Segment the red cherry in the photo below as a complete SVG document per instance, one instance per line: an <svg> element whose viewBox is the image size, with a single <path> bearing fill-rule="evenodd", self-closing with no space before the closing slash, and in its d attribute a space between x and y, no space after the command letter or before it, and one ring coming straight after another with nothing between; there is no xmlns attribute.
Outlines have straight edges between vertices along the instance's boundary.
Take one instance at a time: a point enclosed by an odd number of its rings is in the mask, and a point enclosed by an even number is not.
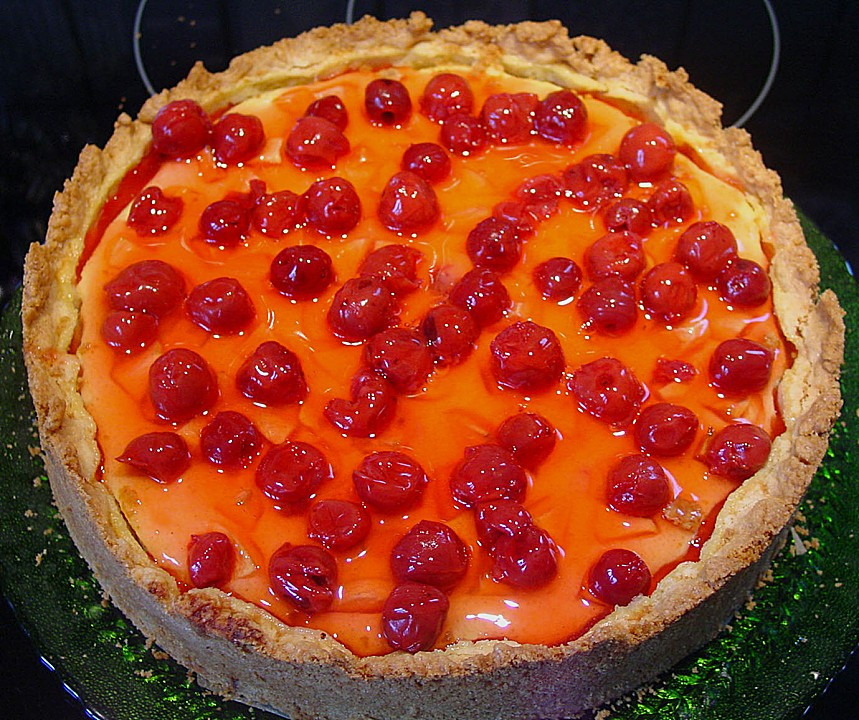
<svg viewBox="0 0 859 720"><path fill-rule="evenodd" d="M601 279L592 284L580 297L577 303L577 308L584 320L599 332L609 335L620 335L630 330L636 322L637 314L634 289L631 285L623 281L620 277L613 276Z"/></svg>
<svg viewBox="0 0 859 720"><path fill-rule="evenodd" d="M557 438L557 432L550 422L542 416L535 413L518 413L506 419L497 429L496 434L499 444L511 452L517 461L526 468L533 470L545 460L554 448Z"/></svg>
<svg viewBox="0 0 859 720"><path fill-rule="evenodd" d="M433 359L421 336L415 330L396 327L383 330L369 339L364 350L364 359L368 367L383 377L399 392L405 394L415 394L422 388L433 369Z"/></svg>
<svg viewBox="0 0 859 720"><path fill-rule="evenodd" d="M737 243L732 231L726 226L714 221L694 222L681 235L676 246L674 256L676 260L686 266L695 277L701 280L711 281L737 257Z"/></svg>
<svg viewBox="0 0 859 720"><path fill-rule="evenodd" d="M294 546L289 543L285 543L273 553L269 561L268 572L271 587L277 595L292 604L295 608L308 614L316 614L328 610L335 599L338 570L335 558L324 549L309 545Z"/></svg>
<svg viewBox="0 0 859 720"><path fill-rule="evenodd" d="M395 321L398 311L394 296L384 284L372 277L362 277L349 279L335 294L327 316L329 325L335 334L349 342L355 342L364 340L384 329Z"/></svg>
<svg viewBox="0 0 859 720"><path fill-rule="evenodd" d="M289 190L283 190L272 194L266 194L261 196L251 212L251 223L255 229L265 235L277 238L301 226L304 221L304 198Z"/></svg>
<svg viewBox="0 0 859 720"><path fill-rule="evenodd" d="M185 158L197 154L209 141L212 131L211 121L203 109L195 101L186 99L170 102L159 109L152 123L152 145L156 152L172 158Z"/></svg>
<svg viewBox="0 0 859 720"><path fill-rule="evenodd" d="M334 271L331 258L325 251L315 245L301 245L286 248L276 255L270 266L269 278L272 285L282 295L295 300L307 300L318 297L325 291L334 279Z"/></svg>
<svg viewBox="0 0 859 720"><path fill-rule="evenodd" d="M632 422L645 396L645 391L633 373L618 360L610 357L604 357L581 366L573 375L568 384L568 388L578 401L582 409L601 421L617 426L624 426Z"/></svg>
<svg viewBox="0 0 859 720"><path fill-rule="evenodd" d="M409 171L400 171L391 177L382 192L378 208L378 216L383 225L394 232L412 234L425 230L438 219L440 212L437 197L431 185L417 174Z"/></svg>
<svg viewBox="0 0 859 720"><path fill-rule="evenodd" d="M533 524L531 515L521 504L512 500L500 499L478 504L475 508L475 522L478 539L491 555L499 539L503 536L515 536Z"/></svg>
<svg viewBox="0 0 859 720"><path fill-rule="evenodd" d="M525 472L510 452L499 445L485 444L465 448L464 457L453 470L450 479L450 486L454 501L466 507L472 507L483 502L504 499L522 501L527 488L527 477Z"/></svg>
<svg viewBox="0 0 859 720"><path fill-rule="evenodd" d="M509 326L500 332L491 343L491 368L494 376L500 385L526 393L540 392L548 389L559 382L565 366L565 360L559 340L552 330L530 321L519 321Z"/></svg>
<svg viewBox="0 0 859 720"><path fill-rule="evenodd" d="M773 359L773 353L761 344L741 337L722 342L713 352L709 365L709 374L714 386L727 394L743 396L764 388L769 381Z"/></svg>
<svg viewBox="0 0 859 720"><path fill-rule="evenodd" d="M647 272L641 282L640 291L642 306L650 315L667 323L675 323L689 315L695 306L697 298L697 288L691 275L681 264L674 262L667 262L656 265Z"/></svg>
<svg viewBox="0 0 859 720"><path fill-rule="evenodd" d="M120 462L129 465L141 473L161 483L171 483L178 479L191 464L191 456L186 443L181 436L173 432L152 432L137 437L130 441L121 455L115 459Z"/></svg>
<svg viewBox="0 0 859 720"><path fill-rule="evenodd" d="M629 181L625 167L617 158L608 154L596 154L585 157L582 161L567 168L563 173L569 197L574 206L580 209L590 209L604 204L614 198L621 197L628 187Z"/></svg>
<svg viewBox="0 0 859 720"><path fill-rule="evenodd" d="M152 343L157 338L158 320L154 315L139 312L115 311L107 315L101 327L101 334L106 344L115 350L129 355L140 351Z"/></svg>
<svg viewBox="0 0 859 720"><path fill-rule="evenodd" d="M764 303L769 297L771 289L771 281L762 266L752 260L737 258L717 276L716 282L721 298L731 305L741 307L755 307Z"/></svg>
<svg viewBox="0 0 859 720"><path fill-rule="evenodd" d="M174 348L164 353L155 360L149 371L149 395L158 417L163 420L176 423L184 422L211 408L218 398L218 389L216 377L204 358L194 351L183 348Z"/></svg>
<svg viewBox="0 0 859 720"><path fill-rule="evenodd" d="M227 165L235 165L246 162L258 154L265 141L265 136L262 122L255 116L236 113L227 113L214 126L212 143L215 158L220 163Z"/></svg>
<svg viewBox="0 0 859 720"><path fill-rule="evenodd" d="M660 512L671 499L669 484L665 471L659 463L641 454L625 455L608 473L608 505L617 512L638 517L650 517Z"/></svg>
<svg viewBox="0 0 859 720"><path fill-rule="evenodd" d="M518 237L523 238L534 234L541 221L545 219L540 211L541 201L536 204L519 201L504 201L493 207L493 216L511 223L515 227ZM553 200L548 202L556 204Z"/></svg>
<svg viewBox="0 0 859 720"><path fill-rule="evenodd" d="M205 282L192 289L185 301L185 310L191 321L213 334L235 334L245 329L255 316L255 308L246 290L235 278L222 277Z"/></svg>
<svg viewBox="0 0 859 720"><path fill-rule="evenodd" d="M442 590L427 584L411 582L407 582L396 586L386 600L382 610L382 632L387 642L393 649L413 653L432 649L441 632L449 607L449 600Z"/></svg>
<svg viewBox="0 0 859 720"><path fill-rule="evenodd" d="M521 257L521 243L514 225L506 220L491 216L478 223L469 233L466 243L466 250L470 258L476 267L482 267L501 273L510 271L517 265Z"/></svg>
<svg viewBox="0 0 859 720"><path fill-rule="evenodd" d="M209 532L202 535L191 535L188 551L188 566L190 578L193 585L198 588L222 586L230 580L233 574L235 563L235 550L230 540L223 532Z"/></svg>
<svg viewBox="0 0 859 720"><path fill-rule="evenodd" d="M645 452L662 457L679 456L690 447L698 431L699 423L696 414L684 406L668 403L657 403L641 410L634 427L634 438L639 447Z"/></svg>
<svg viewBox="0 0 859 720"><path fill-rule="evenodd" d="M604 553L591 568L589 575L589 588L596 598L610 606L624 606L629 604L633 599L649 590L651 581L651 574L645 562L634 552L624 549L613 549Z"/></svg>
<svg viewBox="0 0 859 720"><path fill-rule="evenodd" d="M520 184L514 192L514 195L517 199L530 202L537 201L556 201L565 195L565 187L563 182L558 176L550 174L542 174L528 178Z"/></svg>
<svg viewBox="0 0 859 720"><path fill-rule="evenodd" d="M671 179L667 179L660 182L655 188L647 202L655 225L660 226L675 224L681 224L691 219L695 211L694 201L687 187L678 181Z"/></svg>
<svg viewBox="0 0 859 720"><path fill-rule="evenodd" d="M397 243L380 247L368 254L362 262L358 270L358 276L363 277L371 277L383 283L394 295L399 297L409 294L418 288L421 283L417 276L417 265L423 257L422 253L415 248Z"/></svg>
<svg viewBox="0 0 859 720"><path fill-rule="evenodd" d="M756 473L766 464L771 450L772 442L768 434L758 426L742 423L736 423L725 427L716 433L710 440L702 459L707 464L709 472L736 482L742 482Z"/></svg>
<svg viewBox="0 0 859 720"><path fill-rule="evenodd" d="M199 220L198 227L206 242L223 248L236 246L246 238L250 224L250 216L247 208L241 203L235 200L225 199L213 203L204 209Z"/></svg>
<svg viewBox="0 0 859 720"><path fill-rule="evenodd" d="M247 467L262 449L265 439L253 422L244 415L235 411L224 411L218 413L200 432L200 448L203 456L213 464L227 468Z"/></svg>
<svg viewBox="0 0 859 720"><path fill-rule="evenodd" d="M167 197L158 186L148 186L134 200L129 211L127 223L140 236L164 234L172 228L180 218L183 210L183 200L179 197Z"/></svg>
<svg viewBox="0 0 859 720"><path fill-rule="evenodd" d="M563 303L574 298L581 285L582 272L578 265L571 259L562 257L555 257L543 262L534 268L532 275L533 282L545 299Z"/></svg>
<svg viewBox="0 0 859 720"><path fill-rule="evenodd" d="M444 147L452 153L466 157L476 154L484 148L487 141L486 130L479 119L464 113L452 114L445 120L441 130L440 138Z"/></svg>
<svg viewBox="0 0 859 720"><path fill-rule="evenodd" d="M365 89L365 109L370 120L374 125L389 126L400 126L407 122L411 114L412 104L408 90L401 82L393 79L377 78L369 83Z"/></svg>
<svg viewBox="0 0 859 720"><path fill-rule="evenodd" d="M669 133L654 123L644 123L628 130L620 143L619 158L627 167L631 179L635 182L648 182L658 179L670 171L673 165L676 149L673 139Z"/></svg>
<svg viewBox="0 0 859 720"><path fill-rule="evenodd" d="M623 198L605 207L601 215L606 228L609 232L621 232L626 231L634 233L640 236L645 236L652 230L652 215L649 206L638 200L631 198Z"/></svg>
<svg viewBox="0 0 859 720"><path fill-rule="evenodd" d="M299 119L292 128L285 144L285 155L297 167L312 170L332 169L338 158L349 153L351 147L349 141L337 126L323 117L306 116Z"/></svg>
<svg viewBox="0 0 859 720"><path fill-rule="evenodd" d="M499 93L488 96L485 100L480 113L480 119L484 126L490 139L495 143L510 144L517 144L525 142L530 138L534 128L534 112L539 102L537 96L531 93Z"/></svg>
<svg viewBox="0 0 859 720"><path fill-rule="evenodd" d="M255 475L256 484L266 496L277 503L295 504L305 501L312 497L323 481L331 478L333 474L330 464L322 452L312 445L304 442L287 440L281 444L270 448L257 467Z"/></svg>
<svg viewBox="0 0 859 720"><path fill-rule="evenodd" d="M360 199L353 185L348 181L338 176L314 182L304 194L306 218L309 224L321 233L330 236L345 234L356 226L361 216L361 204Z"/></svg>
<svg viewBox="0 0 859 720"><path fill-rule="evenodd" d="M456 533L448 526L440 522L428 520L422 520L411 528L396 544L392 550L390 560L391 567L395 580L400 583L410 581L429 584L444 590L450 589L464 577L468 566L468 551L466 546Z"/></svg>
<svg viewBox="0 0 859 720"><path fill-rule="evenodd" d="M511 300L507 290L496 273L486 268L475 268L464 275L451 290L449 294L449 299L452 304L470 312L478 324L482 327L493 324L502 318L511 305Z"/></svg>
<svg viewBox="0 0 859 720"><path fill-rule="evenodd" d="M401 170L413 172L428 182L437 183L448 177L451 170L450 158L440 145L430 142L424 142L410 145L404 153L401 161Z"/></svg>
<svg viewBox="0 0 859 720"><path fill-rule="evenodd" d="M583 261L585 270L590 278L594 280L611 276L617 276L629 282L639 275L644 268L646 262L642 247L641 237L631 232L613 232L602 236L592 243L585 251Z"/></svg>
<svg viewBox="0 0 859 720"><path fill-rule="evenodd" d="M437 306L429 310L421 325L421 329L436 364L443 366L459 363L471 353L479 333L479 329L472 315L463 309L449 304Z"/></svg>
<svg viewBox="0 0 859 720"><path fill-rule="evenodd" d="M585 105L577 95L569 90L559 90L548 95L537 105L534 121L536 133L541 137L551 142L567 146L572 146L584 139L587 131L587 111Z"/></svg>
<svg viewBox="0 0 859 720"><path fill-rule="evenodd" d="M468 83L462 76L451 73L443 73L435 76L428 82L420 99L421 112L435 122L445 122L450 116L458 114L471 114L473 107L473 94Z"/></svg>
<svg viewBox="0 0 859 720"><path fill-rule="evenodd" d="M114 310L145 313L161 318L167 315L180 306L185 292L185 283L180 273L170 265L160 260L144 260L126 267L104 286L109 307Z"/></svg>
<svg viewBox="0 0 859 720"><path fill-rule="evenodd" d="M351 399L336 398L329 401L324 410L324 417L346 435L352 437L373 437L385 429L393 418L396 406L396 391L388 382L371 371L366 370L356 374L351 386Z"/></svg>
<svg viewBox="0 0 859 720"><path fill-rule="evenodd" d="M367 455L353 472L353 481L356 492L360 499L375 509L387 512L397 512L413 506L420 500L428 481L425 471L418 462L400 451L381 451Z"/></svg>
<svg viewBox="0 0 859 720"><path fill-rule="evenodd" d="M371 520L365 509L356 503L344 500L330 499L316 502L308 512L308 536L318 541L327 549L338 551L348 550L362 543L371 530Z"/></svg>
<svg viewBox="0 0 859 720"><path fill-rule="evenodd" d="M348 123L348 112L342 100L337 95L328 95L318 99L311 103L305 112L305 116L313 116L322 118L330 122L334 125L342 132L346 127Z"/></svg>
<svg viewBox="0 0 859 720"><path fill-rule="evenodd" d="M240 367L236 374L236 386L243 395L258 404L266 406L276 406L300 403L307 397L308 389L300 361L297 355L276 341L270 340L259 345Z"/></svg>
<svg viewBox="0 0 859 720"><path fill-rule="evenodd" d="M514 535L501 534L494 548L494 563L491 573L492 579L515 587L532 589L544 586L553 580L557 574L557 549L551 537L542 529L529 525Z"/></svg>
<svg viewBox="0 0 859 720"><path fill-rule="evenodd" d="M653 383L666 384L672 382L686 382L691 380L697 375L697 371L695 367L687 362L674 359L658 358L656 364L653 375Z"/></svg>

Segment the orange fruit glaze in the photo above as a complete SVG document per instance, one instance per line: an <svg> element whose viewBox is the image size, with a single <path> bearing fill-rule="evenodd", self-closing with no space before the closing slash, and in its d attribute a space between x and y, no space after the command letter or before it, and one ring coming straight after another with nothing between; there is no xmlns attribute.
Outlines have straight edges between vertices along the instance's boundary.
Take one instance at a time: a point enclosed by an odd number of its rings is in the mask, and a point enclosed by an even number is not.
<svg viewBox="0 0 859 720"><path fill-rule="evenodd" d="M532 268L557 254L581 264L585 247L606 232L598 215L573 209L567 202L525 242L522 262L502 279L514 302L507 317L481 333L476 349L465 364L434 371L422 391L399 400L393 425L374 439L345 438L323 418L322 410L333 397L348 397L351 378L361 365L362 346L340 343L325 322L332 296L371 250L391 242L407 243L424 253L419 267L420 289L402 300L401 325L413 327L471 265L465 251L466 234L527 177L560 171L589 153L616 153L622 135L638 121L603 100L583 95L589 114L587 138L573 149L536 139L517 146L491 146L472 158L452 157L453 174L435 187L441 209L440 221L416 237L400 237L382 226L375 214L379 196L410 143L438 140L439 128L416 110L430 71L391 69L410 90L415 112L402 128L372 127L363 112L363 91L372 76L361 71L247 100L231 110L259 116L268 139L259 157L232 169L217 167L208 148L189 161L164 160L149 183L184 201L182 219L165 235L143 238L126 224L127 208L95 226L101 235L80 273L82 393L98 427L97 438L103 454L102 480L114 494L133 531L154 560L188 588L187 548L191 535L220 530L231 538L238 553L236 571L223 590L263 607L288 624L324 630L361 656L391 651L381 634L380 611L394 583L388 562L392 546L421 518L445 521L469 546L468 575L450 592L450 609L436 648L461 640L504 638L524 643L557 644L577 636L610 610L586 589L589 566L607 549L623 546L641 555L657 579L688 557L696 533L660 517L634 518L609 510L605 501L607 469L622 456L637 451L630 431L617 430L582 412L562 381L555 389L530 397L498 387L489 373L490 341L514 320L530 319L555 331L563 347L569 372L594 359L613 355L633 370L648 392L647 402L670 401L690 407L701 421L696 441L684 457L663 459L674 497L696 503L705 519L736 486L712 475L696 457L707 434L739 418L779 432L773 388L790 359L770 305L745 312L728 307L713 289L699 285L696 312L673 328L640 314L633 331L614 339L587 331L574 305L544 301L531 283ZM350 475L365 454L381 449L399 449L418 459L431 479L419 506L399 515L370 510L372 529L365 543L336 555L339 571L337 596L330 610L309 617L272 593L267 576L268 557L285 542L308 543L305 512L280 510L255 486L254 468L224 472L201 457L198 433L214 414L227 408L249 415L272 445L293 438L320 448L334 467L334 477L319 488L316 498L357 499ZM524 505L559 546L559 572L553 581L539 590L518 590L489 578L491 559L477 542L473 512L454 505L447 479L467 446L493 441L495 429L504 418L523 410L541 413L556 426L560 439L551 455L530 477ZM188 288L222 275L236 277L255 300L256 320L242 335L216 337L193 324L180 309L160 322L158 340L137 355L120 355L106 345L98 332L108 310L103 286L127 265L154 257L168 262L184 275ZM362 221L345 237L325 237L306 227L275 239L253 231L242 245L228 250L210 246L199 235L196 223L205 206L233 192L247 192L251 178L264 180L268 193L287 188L301 194L317 178L342 175L354 184L362 200ZM217 373L220 397L212 411L174 428L156 418L147 391L148 369L156 357L174 346L195 348ZM282 160L282 146L293 124L315 98L336 93L348 107L351 150L330 172L308 172ZM696 219L715 219L733 228L742 256L768 264L754 210L741 191L678 152L673 173L695 198ZM260 408L238 392L233 381L239 365L266 339L275 339L299 355L311 391L303 405ZM723 398L709 385L707 367L712 349L722 340L741 335L774 349L773 379L763 391L741 400ZM317 301L293 302L276 293L268 282L269 263L280 250L293 243L316 243L332 256L337 279ZM115 460L133 437L172 428L185 438L195 460L175 483L159 484ZM543 97L555 86L520 78L468 75L477 110L490 93L532 91ZM649 266L670 259L676 240L687 224L654 229L643 244ZM692 382L657 385L650 380L659 357L689 361L699 370ZM631 187L628 195L645 198L651 189L645 184Z"/></svg>

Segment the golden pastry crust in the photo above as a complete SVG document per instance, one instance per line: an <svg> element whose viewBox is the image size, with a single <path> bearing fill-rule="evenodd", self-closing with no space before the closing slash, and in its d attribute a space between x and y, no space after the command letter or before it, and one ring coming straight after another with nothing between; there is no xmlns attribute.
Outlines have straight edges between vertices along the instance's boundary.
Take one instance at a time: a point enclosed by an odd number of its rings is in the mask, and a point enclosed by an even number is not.
<svg viewBox="0 0 859 720"><path fill-rule="evenodd" d="M477 21L435 33L425 15L416 12L409 19L381 22L368 17L351 26L324 27L236 58L225 72L211 75L198 64L183 83L148 100L136 121L122 114L105 149L85 148L73 176L57 196L45 244L32 246L26 262L23 315L25 357L53 490L72 537L115 603L149 636L217 692L294 717L369 718L460 717L465 706L473 718L570 717L629 690L651 678L715 635L753 586L775 550L826 449L828 433L840 409L838 375L843 353L843 314L833 293L817 294L817 262L804 241L793 207L782 195L779 178L765 167L744 130L721 129L719 104L689 84L686 74L645 56L635 66L593 37L571 38L557 21L493 27ZM93 422L77 390L80 367L74 350L79 305L75 282L87 230L119 181L142 157L151 138L150 124L160 106L178 98L193 98L210 112L270 89L301 84L358 68L393 66L475 68L542 80L607 98L665 126L716 174L742 185L756 209L771 259L774 305L785 337L795 350L795 359L777 389L786 430L775 439L767 466L730 495L697 562L682 563L660 582L653 593L617 609L575 641L553 647L498 641L461 642L442 651L360 658L321 631L286 626L260 608L211 588L181 592L174 578L154 563L135 538L112 495L98 479L100 459Z"/></svg>

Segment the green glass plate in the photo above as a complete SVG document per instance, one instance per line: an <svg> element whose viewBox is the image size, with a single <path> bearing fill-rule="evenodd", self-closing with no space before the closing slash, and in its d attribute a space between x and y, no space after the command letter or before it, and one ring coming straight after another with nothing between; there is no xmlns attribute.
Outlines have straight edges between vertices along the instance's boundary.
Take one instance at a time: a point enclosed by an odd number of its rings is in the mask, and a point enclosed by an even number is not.
<svg viewBox="0 0 859 720"><path fill-rule="evenodd" d="M834 288L848 313L847 356L842 382L845 403L825 461L803 505L800 526L805 544L796 536L773 564L773 580L757 590L753 601L720 636L645 691L610 708L613 720L664 718L760 720L797 718L840 668L859 639L859 543L855 531L859 526L859 323L859 292L844 262L831 243L808 220L803 220L807 238L821 263L824 286ZM19 618L44 656L90 710L112 720L139 720L141 707L149 720L261 719L275 716L222 700L201 690L181 667L150 648L144 638L111 604L103 601L101 590L69 538L52 500L41 459L20 349L19 297L0 319L0 460L0 590L12 602Z"/></svg>

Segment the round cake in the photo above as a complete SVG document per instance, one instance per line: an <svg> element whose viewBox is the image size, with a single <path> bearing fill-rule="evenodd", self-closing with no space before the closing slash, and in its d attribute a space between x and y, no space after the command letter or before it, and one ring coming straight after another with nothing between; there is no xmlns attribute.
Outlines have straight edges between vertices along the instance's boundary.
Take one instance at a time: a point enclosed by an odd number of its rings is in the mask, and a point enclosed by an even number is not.
<svg viewBox="0 0 859 720"><path fill-rule="evenodd" d="M454 718L562 718L584 713L652 678L717 633L768 566L819 463L840 406L838 379L843 350L843 315L832 292L817 293L818 271L790 203L742 130L721 128L719 105L652 57L633 65L594 38L571 38L558 22L492 27L478 21L436 32L418 12L407 20L324 27L238 57L220 74L197 67L180 85L147 101L136 120L122 115L104 150L88 147L55 205L45 244L32 246L24 272L24 350L53 492L71 535L113 601L141 630L218 693L296 718Z"/></svg>

